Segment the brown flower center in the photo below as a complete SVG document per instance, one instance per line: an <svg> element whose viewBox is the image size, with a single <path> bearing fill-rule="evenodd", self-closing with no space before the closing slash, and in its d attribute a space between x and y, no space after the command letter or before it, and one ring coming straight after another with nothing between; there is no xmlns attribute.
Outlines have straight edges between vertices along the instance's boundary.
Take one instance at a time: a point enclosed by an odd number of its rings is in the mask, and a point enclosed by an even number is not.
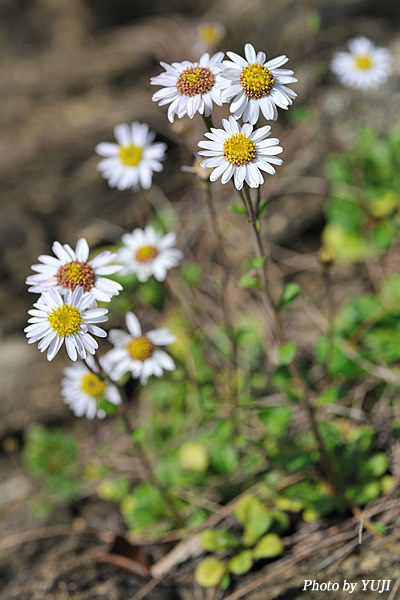
<svg viewBox="0 0 400 600"><path fill-rule="evenodd" d="M82 287L85 291L89 291L94 286L95 280L95 274L93 268L88 263L82 262L74 261L61 266L58 270L56 277L57 283L62 287L73 291L78 286Z"/></svg>
<svg viewBox="0 0 400 600"><path fill-rule="evenodd" d="M197 66L199 67L189 67L181 72L177 80L176 86L179 94L191 97L209 92L212 88L215 82L214 76L210 69Z"/></svg>

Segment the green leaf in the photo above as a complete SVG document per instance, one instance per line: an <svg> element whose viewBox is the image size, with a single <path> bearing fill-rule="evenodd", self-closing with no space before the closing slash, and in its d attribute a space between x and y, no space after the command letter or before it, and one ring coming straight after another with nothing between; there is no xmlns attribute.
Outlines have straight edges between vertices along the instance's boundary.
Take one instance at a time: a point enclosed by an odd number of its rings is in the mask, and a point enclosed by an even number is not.
<svg viewBox="0 0 400 600"><path fill-rule="evenodd" d="M290 525L290 519L286 513L276 509L272 509L271 514L273 518L273 523L271 528L273 532L282 533L288 529Z"/></svg>
<svg viewBox="0 0 400 600"><path fill-rule="evenodd" d="M291 512L300 512L303 508L303 504L300 502L296 500L291 499L284 496L278 496L275 500L275 504L279 509L284 510Z"/></svg>
<svg viewBox="0 0 400 600"><path fill-rule="evenodd" d="M383 494L388 494L392 492L394 488L395 482L395 478L391 475L384 475L381 479L380 481L382 489Z"/></svg>
<svg viewBox="0 0 400 600"><path fill-rule="evenodd" d="M269 512L259 499L253 496L244 497L234 511L235 516L244 528L243 541L245 546L252 546L271 526L273 519Z"/></svg>
<svg viewBox="0 0 400 600"><path fill-rule="evenodd" d="M233 203L232 202L229 206L229 210L230 210L233 212L238 214L242 214L246 213L246 208L242 205L237 205Z"/></svg>
<svg viewBox="0 0 400 600"><path fill-rule="evenodd" d="M303 122L309 122L314 120L315 116L312 110L306 107L296 107L289 112L287 116L288 120L291 124L296 125Z"/></svg>
<svg viewBox="0 0 400 600"><path fill-rule="evenodd" d="M228 573L226 573L223 577L220 584L220 588L223 590L225 590L229 588L231 580Z"/></svg>
<svg viewBox="0 0 400 600"><path fill-rule="evenodd" d="M253 269L241 276L239 283L240 287L245 288L255 288L260 289L261 285L260 282L259 273L254 269Z"/></svg>
<svg viewBox="0 0 400 600"><path fill-rule="evenodd" d="M320 517L321 516L319 512L313 509L305 509L307 510L303 511L302 517L305 522L310 523L317 521Z"/></svg>
<svg viewBox="0 0 400 600"><path fill-rule="evenodd" d="M274 407L269 407L263 410L259 413L259 417L264 424L271 435L277 438L282 437L286 432L292 417L292 411L290 407L286 406L278 406Z"/></svg>
<svg viewBox="0 0 400 600"><path fill-rule="evenodd" d="M297 283L293 283L293 282L286 285L283 291L280 299L278 309L282 310L290 305L300 293L300 287Z"/></svg>
<svg viewBox="0 0 400 600"><path fill-rule="evenodd" d="M241 575L249 571L253 565L253 561L252 552L249 550L244 550L232 558L229 562L229 571L237 575Z"/></svg>
<svg viewBox="0 0 400 600"><path fill-rule="evenodd" d="M223 438L215 441L215 444L210 449L210 457L213 468L222 473L230 473L236 470L238 466L239 459L237 451L233 446L231 441L224 442Z"/></svg>
<svg viewBox="0 0 400 600"><path fill-rule="evenodd" d="M254 559L271 558L279 555L283 552L284 548L283 544L279 536L273 533L271 533L264 536L258 543L254 549L253 554Z"/></svg>
<svg viewBox="0 0 400 600"><path fill-rule="evenodd" d="M280 360L282 364L287 365L288 365L293 362L294 359L296 355L297 349L297 345L293 342L288 342L288 343L280 347L279 352Z"/></svg>
<svg viewBox="0 0 400 600"><path fill-rule="evenodd" d="M377 478L383 475L386 471L388 467L388 457L383 453L377 453L362 464L358 475L360 480L364 479L373 478Z"/></svg>
<svg viewBox="0 0 400 600"><path fill-rule="evenodd" d="M311 11L313 12L310 12L307 18L307 26L309 31L313 34L315 34L319 32L320 28L320 23L321 21L319 13L315 11Z"/></svg>
<svg viewBox="0 0 400 600"><path fill-rule="evenodd" d="M261 218L263 215L267 207L270 203L271 202L271 198L268 198L261 202L258 208L258 215L257 213L258 218Z"/></svg>
<svg viewBox="0 0 400 600"><path fill-rule="evenodd" d="M110 401L103 397L96 399L97 404L97 408L104 411L107 415L112 415L117 413L118 411L118 406L110 402Z"/></svg>
<svg viewBox="0 0 400 600"><path fill-rule="evenodd" d="M322 235L323 244L331 251L335 259L344 262L350 262L362 260L371 253L371 249L369 248L365 239L361 236L361 232L348 231L339 224L335 223L328 223L325 228Z"/></svg>
<svg viewBox="0 0 400 600"><path fill-rule="evenodd" d="M131 439L136 442L140 443L144 441L146 437L147 431L145 427L137 427L131 434Z"/></svg>
<svg viewBox="0 0 400 600"><path fill-rule="evenodd" d="M328 404L332 404L338 401L339 393L336 388L329 388L320 394L320 395L317 401L318 406L322 406Z"/></svg>
<svg viewBox="0 0 400 600"><path fill-rule="evenodd" d="M114 479L105 479L98 485L97 492L100 498L104 500L116 502L120 502L123 498L128 492L131 484L131 480L127 477L121 477Z"/></svg>
<svg viewBox="0 0 400 600"><path fill-rule="evenodd" d="M190 287L195 287L198 285L203 271L201 265L194 263L189 263L185 262L181 267L180 272L183 278Z"/></svg>
<svg viewBox="0 0 400 600"><path fill-rule="evenodd" d="M206 550L210 552L217 552L222 551L228 548L234 548L240 544L240 539L233 535L228 532L217 530L208 529L210 530L204 530L200 535L200 540L202 547Z"/></svg>
<svg viewBox="0 0 400 600"><path fill-rule="evenodd" d="M186 470L198 473L202 473L206 471L209 464L209 460L207 448L202 442L185 442L178 450L178 460L181 467Z"/></svg>
<svg viewBox="0 0 400 600"><path fill-rule="evenodd" d="M357 486L353 486L347 489L347 493L350 499L354 501L357 505L363 506L367 504L371 501L376 499L380 495L381 491L381 487L379 481L371 481L365 484Z"/></svg>
<svg viewBox="0 0 400 600"><path fill-rule="evenodd" d="M386 525L380 522L371 522L370 524L378 533L382 535L386 535L387 531L387 529Z"/></svg>
<svg viewBox="0 0 400 600"><path fill-rule="evenodd" d="M200 562L195 571L195 579L197 583L203 587L214 587L220 584L226 572L226 565L222 562L214 558L206 558Z"/></svg>
<svg viewBox="0 0 400 600"><path fill-rule="evenodd" d="M263 266L266 260L266 257L262 257L264 256L260 257L256 257L251 259L251 264L253 268L257 269L261 269Z"/></svg>

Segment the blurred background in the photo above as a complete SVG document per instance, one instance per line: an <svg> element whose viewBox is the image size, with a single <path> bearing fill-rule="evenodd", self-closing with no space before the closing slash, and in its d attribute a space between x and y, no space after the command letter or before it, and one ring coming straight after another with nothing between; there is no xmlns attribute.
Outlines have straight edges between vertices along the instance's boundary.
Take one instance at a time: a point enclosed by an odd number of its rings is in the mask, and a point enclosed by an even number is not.
<svg viewBox="0 0 400 600"><path fill-rule="evenodd" d="M146 207L140 194L110 190L96 169L95 145L101 141L112 141L114 124L136 120L147 122L168 145L168 157L163 171L154 180L181 216L187 232L194 236L202 223L203 206L192 190L192 179L180 170L181 164L192 164L192 152L205 129L200 119L169 126L165 109L151 102L150 77L160 72L159 61L171 62L198 58L199 25L211 23L223 25L224 34L216 49L241 53L246 41L267 52L269 57L286 54L299 81L295 88L298 95L292 114L280 114L279 122L273 125L273 134L280 138L284 149L284 170L269 184L271 192L280 196L271 213L269 225L270 238L281 248L306 254L317 251L325 221L323 207L326 189L317 178L324 173L327 155L350 145L354 137L353 94L340 86L328 68L335 51L344 50L349 38L362 34L390 50L394 57L393 74L388 83L371 93L360 103L357 118L384 133L399 119L400 93L400 4L391 0L205 0L201 2L142 0L0 0L0 276L0 521L3 532L23 531L32 527L32 517L25 505L33 491L21 468L20 452L24 438L24 430L31 422L81 428L91 434L93 423L78 424L61 399L58 386L67 357L58 355L51 367L35 346L27 346L22 330L34 295L27 293L24 281L39 254L49 254L53 240L73 244L84 235L93 249L115 242L123 231L145 223ZM18 590L3 598L24 599L24 583L17 574L18 565L31 561L33 549L15 559L15 566L0 572L6 584L16 577ZM246 252L252 244L236 222L227 235L233 251ZM339 294L343 299L357 284L353 267L345 267L337 277L343 285ZM300 275L316 303L321 302L321 293L311 274ZM230 224L224 205L232 192L220 186L219 210L226 226ZM298 323L299 335L311 344L314 336L308 325ZM301 176L310 180L297 186L295 178ZM197 252L200 261L204 256L204 243ZM181 233L182 244L187 243L188 233ZM178 144L184 135L186 151ZM60 514L54 522L68 518ZM39 598L34 590L29 599ZM319 118L308 118L310 112Z"/></svg>

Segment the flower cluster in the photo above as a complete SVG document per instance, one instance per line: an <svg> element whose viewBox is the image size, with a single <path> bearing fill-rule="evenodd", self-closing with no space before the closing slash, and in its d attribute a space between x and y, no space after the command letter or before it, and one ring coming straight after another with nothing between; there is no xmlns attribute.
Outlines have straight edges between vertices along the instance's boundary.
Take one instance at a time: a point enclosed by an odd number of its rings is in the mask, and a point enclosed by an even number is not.
<svg viewBox="0 0 400 600"><path fill-rule="evenodd" d="M106 322L108 310L97 306L97 301L108 302L122 290L122 286L106 277L117 272L123 267L112 263L117 255L106 250L89 260L89 247L86 239L80 238L77 243L74 251L71 246L55 241L52 247L54 255L42 255L38 257L39 264L31 265L36 274L28 276L26 282L29 286L28 291L41 294L33 309L28 311L31 316L28 326L25 330L29 343L39 342L39 348L43 353L46 349L48 361L53 359L64 342L70 360L76 361L78 357L85 360L88 354L94 355L98 347L97 341L91 336L106 337L105 331L96 324Z"/></svg>
<svg viewBox="0 0 400 600"><path fill-rule="evenodd" d="M24 329L29 343L37 343L50 362L64 344L69 357L73 362L79 358L82 362L66 369L62 389L65 401L77 416L104 417L105 413L99 404L99 399L115 405L120 404L120 396L115 383L127 373L144 384L152 374L160 378L164 370L171 371L175 368L172 358L161 348L176 340L166 327L144 333L138 320L131 311L126 316L127 331L112 329L108 337L115 347L100 359L94 359L98 345L95 337L107 337L106 332L98 325L108 320L108 310L96 303L108 303L122 291L122 285L108 276L135 273L139 282L144 283L152 276L159 281L164 281L168 270L178 265L184 255L175 247L176 237L173 231L164 235L148 226L123 235L118 252L103 251L91 258L87 240L80 238L74 248L56 241L52 247L53 255L41 255L26 280L29 292L41 294L29 312L28 326ZM288 110L296 96L290 85L297 82L292 70L284 68L289 59L284 54L271 59L248 43L244 47L244 56L228 51L226 60L223 52L203 53L197 62L186 61L169 64L162 62L163 72L151 78L150 83L160 87L151 98L161 106L168 105L167 114L170 123L187 115L191 120L198 112L209 126L214 107L229 103L230 117L222 120L221 128L210 127L198 145L200 149L194 167L182 167L188 171L195 172L200 179L227 183L232 180L237 190L260 187L264 182L264 173L275 175L275 167L283 164L279 154L283 151L278 138L270 137L271 127L266 125L257 126L260 117L272 122L278 119L279 109ZM150 189L154 173L162 171L167 146L162 142L155 142L156 135L146 123L135 122L117 124L114 129L115 143L103 142L96 145L96 153L102 157L98 169L111 187L120 190ZM391 57L386 49L377 47L364 36L349 41L349 53L339 52L330 66L345 86L362 89L376 87L385 82L391 71ZM206 25L203 49L212 49L223 35L223 28Z"/></svg>
<svg viewBox="0 0 400 600"><path fill-rule="evenodd" d="M275 173L274 165L281 165L283 161L275 156L283 151L277 138L266 139L270 133L270 126L253 129L261 114L268 120L277 120L279 108L287 110L296 96L295 92L286 85L297 82L292 70L281 68L289 61L285 55L268 60L266 54L261 51L257 52L251 44L246 44L244 48L245 58L233 52L227 52L228 60L223 60L224 56L222 52L218 52L211 59L208 53L203 54L197 63L184 62L171 64L161 63L165 72L151 79L151 84L163 87L153 95L153 99L162 105L169 104L168 118L172 123L175 115L180 118L187 114L192 119L196 113L209 117L214 104L221 105L230 101L230 110L232 117L223 120L223 129L212 128L206 135L207 140L199 142L199 155L208 157L200 163L201 167L213 169L209 180L214 181L220 177L223 185L233 178L235 187L240 190L245 182L252 188L259 187L264 181L261 171L271 174ZM238 125L239 118L243 119L244 125Z"/></svg>
<svg viewBox="0 0 400 600"><path fill-rule="evenodd" d="M127 372L145 384L150 375L162 376L163 370L174 370L174 361L160 347L175 341L175 337L165 328L151 331L143 336L138 320L132 313L127 314L126 322L131 335L118 330L112 330L108 338L116 347L100 359L94 358L98 347L95 337L106 338L108 333L97 325L106 322L108 310L98 306L97 302L109 303L122 289L122 285L107 276L119 273L135 273L139 281L143 282L153 275L158 281L163 281L169 269L178 265L182 257L182 252L175 248L176 237L173 232L163 235L148 226L145 230L135 229L132 233L123 235L122 245L116 254L106 250L89 259L89 246L84 238L79 239L74 250L71 246L55 241L52 247L54 255L40 255L37 264L31 266L35 273L27 277L28 291L41 295L28 312L30 317L25 332L29 344L37 343L41 352L47 351L47 360L52 361L64 343L69 358L75 362L78 358L83 361L65 369L62 390L65 402L77 416L96 417L103 418L106 414L101 405L101 401L119 405L121 400L118 388L111 381L118 380ZM126 359L115 362L115 356L122 353Z"/></svg>

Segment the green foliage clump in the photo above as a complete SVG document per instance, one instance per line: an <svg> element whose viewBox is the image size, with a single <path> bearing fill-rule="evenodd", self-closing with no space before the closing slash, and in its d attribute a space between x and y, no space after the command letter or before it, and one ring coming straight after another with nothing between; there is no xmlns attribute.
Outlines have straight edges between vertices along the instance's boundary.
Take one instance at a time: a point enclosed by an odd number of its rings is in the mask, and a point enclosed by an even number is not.
<svg viewBox="0 0 400 600"><path fill-rule="evenodd" d="M79 481L76 466L78 455L76 443L73 437L59 430L53 429L47 429L38 425L32 425L28 430L26 436L26 443L24 449L24 460L28 471L32 473L48 491L54 497L63 501L69 501L77 495L79 490Z"/></svg>
<svg viewBox="0 0 400 600"><path fill-rule="evenodd" d="M215 553L215 556L204 558L197 568L195 574L196 581L204 587L219 585L223 588L229 585L231 575L239 576L247 573L258 560L274 558L282 554L284 547L279 534L289 528L289 520L286 514L275 507L271 501L269 506L254 495L248 494L243 497L232 512L242 528L242 533L240 537L225 531L214 529L203 531L200 537L201 544L206 551Z"/></svg>
<svg viewBox="0 0 400 600"><path fill-rule="evenodd" d="M327 175L331 182L331 193L326 210L327 224L323 233L323 243L332 253L335 259L350 262L364 259L389 249L400 234L399 210L400 204L400 176L399 172L400 140L400 125L396 125L386 137L380 137L372 129L365 129L360 132L355 145L351 150L341 153L328 164Z"/></svg>

